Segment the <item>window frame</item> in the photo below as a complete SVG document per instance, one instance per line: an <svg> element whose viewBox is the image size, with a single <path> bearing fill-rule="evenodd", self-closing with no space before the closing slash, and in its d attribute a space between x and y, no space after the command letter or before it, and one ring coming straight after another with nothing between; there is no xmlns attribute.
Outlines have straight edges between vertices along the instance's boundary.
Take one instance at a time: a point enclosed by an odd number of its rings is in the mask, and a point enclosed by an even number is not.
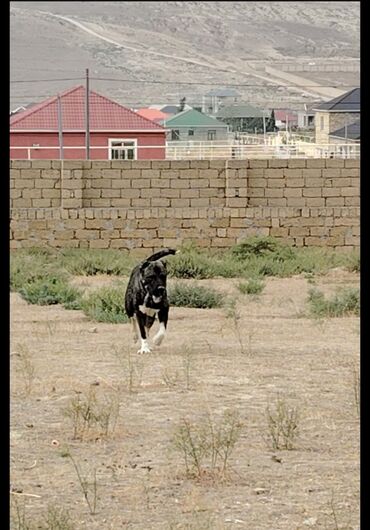
<svg viewBox="0 0 370 530"><path fill-rule="evenodd" d="M135 138L109 138L109 160L137 160L137 148L138 140ZM121 158L113 158L112 155L112 151L116 149L119 150L133 149L134 153L134 158L129 158L127 157L123 159ZM129 142L134 145L130 146L124 146L122 147L111 145L116 142L122 142L120 143Z"/></svg>
<svg viewBox="0 0 370 530"><path fill-rule="evenodd" d="M216 136L217 130L211 129L213 130L208 129L207 132L207 139L208 141L212 141L216 140ZM210 138L210 133L212 133L213 138Z"/></svg>
<svg viewBox="0 0 370 530"><path fill-rule="evenodd" d="M179 141L180 139L180 130L178 129L171 129L171 141ZM177 138L174 137L176 134Z"/></svg>

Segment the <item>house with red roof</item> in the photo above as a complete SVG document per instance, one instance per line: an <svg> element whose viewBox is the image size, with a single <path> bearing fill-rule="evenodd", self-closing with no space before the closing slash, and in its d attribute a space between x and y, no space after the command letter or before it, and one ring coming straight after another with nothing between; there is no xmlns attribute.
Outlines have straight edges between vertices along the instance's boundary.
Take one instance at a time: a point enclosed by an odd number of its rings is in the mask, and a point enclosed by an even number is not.
<svg viewBox="0 0 370 530"><path fill-rule="evenodd" d="M275 120L276 126L280 128L291 127L296 127L298 124L298 118L297 113L288 110L282 109L275 109L274 112L275 116Z"/></svg>
<svg viewBox="0 0 370 530"><path fill-rule="evenodd" d="M85 87L81 85L72 88L62 93L15 114L10 117L10 159L87 159L86 150ZM151 120L91 90L89 90L89 129L90 159L106 160L111 159L165 159L166 132L165 128ZM60 147L59 130L62 130L62 151ZM60 116L61 128L59 123Z"/></svg>
<svg viewBox="0 0 370 530"><path fill-rule="evenodd" d="M158 109L147 107L149 108L142 108L136 111L139 115L144 117L157 123L161 125L172 115L165 113Z"/></svg>

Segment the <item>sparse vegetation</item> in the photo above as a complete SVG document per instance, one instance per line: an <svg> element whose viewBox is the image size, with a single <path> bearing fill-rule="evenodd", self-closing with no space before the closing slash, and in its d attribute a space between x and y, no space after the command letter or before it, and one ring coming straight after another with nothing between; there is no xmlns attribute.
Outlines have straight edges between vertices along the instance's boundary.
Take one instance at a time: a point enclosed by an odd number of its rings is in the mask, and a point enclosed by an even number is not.
<svg viewBox="0 0 370 530"><path fill-rule="evenodd" d="M299 419L298 408L293 406L289 406L285 399L278 397L277 402L272 406L267 406L266 411L268 434L267 440L271 445L274 450L280 450L282 449L291 450L295 448L295 442L299 432Z"/></svg>
<svg viewBox="0 0 370 530"><path fill-rule="evenodd" d="M209 473L213 476L217 476L224 475L228 469L231 454L240 436L242 425L238 415L235 411L227 411L217 421L209 414L199 422L191 422L188 418L183 418L180 424L176 428L173 441L175 449L181 452L183 459L187 475L198 478L202 478L205 474Z"/></svg>
<svg viewBox="0 0 370 530"><path fill-rule="evenodd" d="M67 457L70 459L76 473L84 498L89 509L90 515L95 515L98 497L97 494L97 484L96 467L94 467L92 472L93 476L91 481L88 480L88 476L84 476L81 471L80 467L74 458L69 449Z"/></svg>
<svg viewBox="0 0 370 530"><path fill-rule="evenodd" d="M358 318L298 320L307 297L308 282L313 279L330 300L335 286L356 285L357 276L340 269L323 279L317 272L306 272L291 280L269 280L254 273L262 264L270 263L273 253L238 260L227 251L213 254L203 251L215 271L226 263L229 271L244 271L236 280L169 280L169 294L173 284L213 287L222 297L222 310L198 310L171 308L167 337L160 349L146 355L137 355L138 344L133 344L131 325L116 326L89 322L83 313L65 312L62 307L28 306L20 296L12 295L11 385L12 389L11 464L12 499L25 504L25 514L12 515L12 528L19 530L70 530L75 526L147 528L150 522L171 528L211 529L253 525L266 530L274 526L276 507L281 505L286 525L358 528L358 413L360 408L358 354ZM119 292L120 311L125 289L112 275L107 278L72 278L85 291L84 300L108 283ZM237 288L239 282L247 284L251 278L267 284L269 290L253 305ZM284 417L275 400L264 397L278 388L286 407L286 422L278 429L278 419ZM299 514L289 508L302 500L301 470L305 469L306 509ZM21 373L20 344L28 348L30 367ZM334 510L327 504L332 486L336 491ZM274 263L284 272L294 259ZM229 406L235 417L226 419L222 412ZM25 399L27 374L30 378L30 395ZM323 459L311 458L330 446ZM64 507L47 510L48 501ZM290 441L297 454L286 451ZM149 337L149 344L158 326L156 322ZM48 259L35 253L29 259ZM272 494L276 502L264 503ZM284 504L287 490L291 502ZM311 250L304 259L313 260ZM327 326L319 333L318 323ZM120 405L117 417L114 401ZM300 411L308 403L307 414ZM290 472L297 463L297 473Z"/></svg>
<svg viewBox="0 0 370 530"><path fill-rule="evenodd" d="M114 431L118 417L119 411L119 399L117 393L109 394L106 391L103 398L98 398L95 387L91 386L86 394L81 392L71 399L67 406L63 410L63 414L70 419L73 429L73 439L83 439L90 434L93 429L98 430L95 434L106 437Z"/></svg>
<svg viewBox="0 0 370 530"><path fill-rule="evenodd" d="M361 408L360 401L360 375L359 371L356 366L353 369L353 394L356 411L358 417L360 417L360 406Z"/></svg>
<svg viewBox="0 0 370 530"><path fill-rule="evenodd" d="M181 247L181 253L174 256L168 262L168 271L170 276L185 279L203 279L215 277L215 271L211 258L204 253L198 250L192 245L191 245Z"/></svg>
<svg viewBox="0 0 370 530"><path fill-rule="evenodd" d="M131 354L130 348L118 348L114 345L113 352L122 370L122 377L124 386L130 394L136 394L141 385L143 377L143 373L145 366L145 357Z"/></svg>
<svg viewBox="0 0 370 530"><path fill-rule="evenodd" d="M18 344L16 350L13 355L15 356L16 362L16 371L20 374L23 388L23 395L28 396L31 394L34 380L35 378L35 368L31 353L26 345L22 344Z"/></svg>
<svg viewBox="0 0 370 530"><path fill-rule="evenodd" d="M82 308L84 312L90 319L98 322L115 323L124 323L129 321L128 317L125 312L124 307L124 301L125 287L123 286L115 287L102 287L87 295L82 302Z"/></svg>
<svg viewBox="0 0 370 530"><path fill-rule="evenodd" d="M62 276L61 270L58 271L55 261L55 257L53 253L46 252L44 249L30 249L26 250L21 250L11 253L10 262L10 290L16 292L30 283L40 280L44 280L51 274Z"/></svg>
<svg viewBox="0 0 370 530"><path fill-rule="evenodd" d="M334 297L327 299L321 291L315 288L309 290L308 302L311 315L318 317L340 317L346 315L359 315L360 311L360 294L359 289L348 287L338 290Z"/></svg>
<svg viewBox="0 0 370 530"><path fill-rule="evenodd" d="M93 276L99 274L103 274L116 276L127 275L130 273L135 262L134 258L121 251L110 249L102 250L66 249L60 252L60 259L61 266L67 270L70 274L85 276Z"/></svg>
<svg viewBox="0 0 370 530"><path fill-rule="evenodd" d="M233 325L234 332L238 342L240 350L240 353L245 354L246 352L242 334L243 336L242 330L240 324L241 314L240 316L240 311L237 306L237 299L233 298L229 299L225 305L226 313L226 317L232 321Z"/></svg>
<svg viewBox="0 0 370 530"><path fill-rule="evenodd" d="M46 513L42 514L41 517L35 520L28 516L25 504L17 499L12 499L10 521L12 530L74 530L75 527L71 519L69 512L63 508L58 506L48 505Z"/></svg>
<svg viewBox="0 0 370 530"><path fill-rule="evenodd" d="M261 293L265 286L264 282L257 278L251 278L246 282L239 282L237 287L242 294L255 295L257 295Z"/></svg>
<svg viewBox="0 0 370 530"><path fill-rule="evenodd" d="M82 294L80 290L69 285L64 278L58 275L51 275L44 278L35 279L34 281L26 283L24 286L19 289L19 293L29 304L46 305L61 304L67 309L81 309L81 300Z"/></svg>
<svg viewBox="0 0 370 530"><path fill-rule="evenodd" d="M266 276L288 277L297 274L305 273L322 274L335 267L343 267L357 273L360 267L360 259L358 251L340 253L328 248L296 248L283 244L274 237L251 237L224 251L212 251L197 248L194 243L181 245L181 252L167 260L169 277L184 279L202 279L220 277L230 278L239 277L248 278ZM16 250L11 252L11 290L17 291L26 284L53 275L69 274L86 276L101 274L127 277L138 260L128 254L110 249L103 250L65 249L58 252L42 248Z"/></svg>
<svg viewBox="0 0 370 530"><path fill-rule="evenodd" d="M221 307L223 302L223 296L218 292L213 289L198 285L193 285L176 283L170 286L169 291L169 300L171 305L181 307L206 308L214 308Z"/></svg>

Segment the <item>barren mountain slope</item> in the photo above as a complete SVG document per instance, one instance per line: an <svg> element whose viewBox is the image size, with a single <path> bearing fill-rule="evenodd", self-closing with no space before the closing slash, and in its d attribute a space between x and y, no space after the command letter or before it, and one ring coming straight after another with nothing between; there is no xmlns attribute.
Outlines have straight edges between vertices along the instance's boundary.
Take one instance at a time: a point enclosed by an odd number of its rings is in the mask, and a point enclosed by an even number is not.
<svg viewBox="0 0 370 530"><path fill-rule="evenodd" d="M254 85L266 82L255 76L252 60L266 61L292 59L299 61L332 57L340 60L359 56L359 2L12 2L10 22L11 52L11 79L25 81L33 79L68 78L83 78L85 69L89 67L92 77L122 79L122 82L93 80L94 87L128 105L168 101L176 102L181 95L198 98L212 87L208 83L222 86L226 84L243 84ZM36 84L16 83L11 85L11 106L35 101L80 81L76 81L42 82ZM271 98L276 90L261 90L254 87L239 87L244 96L256 103ZM298 99L287 92L284 99ZM132 83L131 80L144 80L145 84ZM180 86L176 82L200 84Z"/></svg>

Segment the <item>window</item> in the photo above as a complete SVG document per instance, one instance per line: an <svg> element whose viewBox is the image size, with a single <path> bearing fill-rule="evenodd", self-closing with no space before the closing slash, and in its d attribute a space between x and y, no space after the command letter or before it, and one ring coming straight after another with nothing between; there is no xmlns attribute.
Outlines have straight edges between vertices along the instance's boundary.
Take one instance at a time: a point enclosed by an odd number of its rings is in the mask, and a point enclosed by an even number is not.
<svg viewBox="0 0 370 530"><path fill-rule="evenodd" d="M208 130L208 134L207 139L211 141L216 139L216 130Z"/></svg>
<svg viewBox="0 0 370 530"><path fill-rule="evenodd" d="M136 155L137 149L137 139L132 140L120 139L109 139L109 159L114 160L134 160L138 157Z"/></svg>
<svg viewBox="0 0 370 530"><path fill-rule="evenodd" d="M321 131L324 130L324 118L322 115L320 118L320 129Z"/></svg>
<svg viewBox="0 0 370 530"><path fill-rule="evenodd" d="M172 130L171 133L171 140L179 140L180 138L179 130Z"/></svg>
<svg viewBox="0 0 370 530"><path fill-rule="evenodd" d="M189 129L188 132L188 136L194 136L194 130L193 129Z"/></svg>

